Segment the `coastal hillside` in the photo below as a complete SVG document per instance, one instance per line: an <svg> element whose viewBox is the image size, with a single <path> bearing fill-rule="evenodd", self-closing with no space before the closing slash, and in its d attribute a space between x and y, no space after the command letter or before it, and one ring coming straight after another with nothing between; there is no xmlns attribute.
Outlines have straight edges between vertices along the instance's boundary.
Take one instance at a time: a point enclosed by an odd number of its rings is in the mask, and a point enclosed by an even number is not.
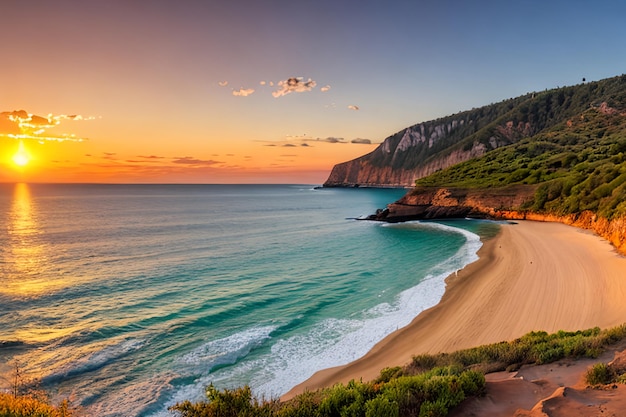
<svg viewBox="0 0 626 417"><path fill-rule="evenodd" d="M514 144L494 150L481 157L463 162L416 181L416 187L375 217L380 220L397 221L417 219L456 217L482 217L508 219L528 219L557 221L593 230L610 241L622 252L626 252L626 106L621 102L614 100L619 107L612 107L606 102L592 107L536 135L521 140Z"/></svg>
<svg viewBox="0 0 626 417"><path fill-rule="evenodd" d="M531 138L544 138L546 134L564 126L569 121L573 121L590 109L626 109L626 74L603 80L529 94L409 127L387 138L372 152L353 160L335 165L325 183L325 187L383 186L413 186L415 181L459 163L486 155L495 150Z"/></svg>

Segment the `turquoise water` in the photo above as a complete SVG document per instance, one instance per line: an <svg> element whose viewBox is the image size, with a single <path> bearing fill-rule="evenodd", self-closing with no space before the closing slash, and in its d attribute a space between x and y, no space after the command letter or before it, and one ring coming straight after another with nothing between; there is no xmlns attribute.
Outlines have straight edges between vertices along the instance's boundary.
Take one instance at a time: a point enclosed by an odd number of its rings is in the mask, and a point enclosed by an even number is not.
<svg viewBox="0 0 626 417"><path fill-rule="evenodd" d="M29 378L38 378L55 399L69 397L96 416L166 416L168 406L186 399L201 400L205 386L232 387L249 384L257 395L279 396L321 369L346 363L364 355L378 340L407 323L421 311L437 303L444 291L443 278L474 260L481 241L475 233L486 225L471 221L389 224L353 220L402 197L404 189L315 189L307 185L4 185L0 186L0 371L6 376L16 359Z"/></svg>

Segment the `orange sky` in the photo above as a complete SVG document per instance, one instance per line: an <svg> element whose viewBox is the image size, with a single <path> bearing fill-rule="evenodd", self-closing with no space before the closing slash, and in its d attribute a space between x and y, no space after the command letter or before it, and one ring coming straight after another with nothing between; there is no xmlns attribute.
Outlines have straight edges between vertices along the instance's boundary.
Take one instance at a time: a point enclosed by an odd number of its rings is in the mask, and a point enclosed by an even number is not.
<svg viewBox="0 0 626 417"><path fill-rule="evenodd" d="M258 140L238 141L232 138L221 141L204 139L182 138L169 139L160 131L157 121L145 134L157 139L146 148L145 142L124 139L115 141L115 147L106 134L106 118L74 115L70 117L48 115L40 117L22 112L2 112L0 116L1 139L0 156L0 181L11 182L185 183L321 183L329 173L333 163L354 158L372 150L375 145L348 143L343 139L330 138L320 139L307 136L287 137L280 141ZM22 156L24 166L15 162L16 154ZM121 133L110 132L117 137Z"/></svg>
<svg viewBox="0 0 626 417"><path fill-rule="evenodd" d="M323 183L334 165L368 153L389 136L408 126L535 91L620 75L626 67L626 56L623 52L625 1L608 0L595 8L567 0L519 2L382 1L224 1L32 0L4 2L1 8L3 38L0 53L0 182L249 183ZM21 168L12 160L21 143L31 160Z"/></svg>

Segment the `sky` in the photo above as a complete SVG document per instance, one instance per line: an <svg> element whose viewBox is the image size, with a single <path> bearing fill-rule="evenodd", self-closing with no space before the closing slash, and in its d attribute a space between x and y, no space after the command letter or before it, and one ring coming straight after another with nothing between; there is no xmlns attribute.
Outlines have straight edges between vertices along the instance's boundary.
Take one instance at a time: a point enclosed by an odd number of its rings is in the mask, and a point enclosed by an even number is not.
<svg viewBox="0 0 626 417"><path fill-rule="evenodd" d="M0 182L191 183L281 183L322 184L335 164L369 153L387 137L411 125L532 92L616 76L626 72L626 2L619 0L578 1L424 0L400 1L338 0L294 1L272 0L77 0L3 0L0 6L2 37L0 52Z"/></svg>

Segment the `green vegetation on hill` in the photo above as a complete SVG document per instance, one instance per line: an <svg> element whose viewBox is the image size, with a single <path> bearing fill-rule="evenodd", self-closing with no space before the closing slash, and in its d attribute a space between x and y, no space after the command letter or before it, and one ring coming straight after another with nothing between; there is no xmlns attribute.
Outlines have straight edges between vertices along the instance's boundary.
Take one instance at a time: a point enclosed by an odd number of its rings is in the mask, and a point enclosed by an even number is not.
<svg viewBox="0 0 626 417"><path fill-rule="evenodd" d="M522 209L561 215L590 210L608 219L626 215L626 116L614 109L603 106L590 108L574 117L556 125L550 129L511 145L494 150L479 158L461 163L415 182L420 186L443 186L481 188L500 187L513 184L531 184L537 187L534 201Z"/></svg>
<svg viewBox="0 0 626 417"><path fill-rule="evenodd" d="M212 386L207 387L208 401L193 403L188 401L175 405L172 409L184 417L256 417L365 417L388 416L442 417L466 398L479 395L484 391L485 379L483 373L508 369L513 370L525 364L541 364L553 362L565 358L596 357L609 346L626 338L626 324L612 329L604 330L597 328L575 332L558 332L554 334L543 332L533 332L511 342L503 342L446 354L416 356L412 362L405 367L388 368L383 370L377 380L365 383L352 381L346 385L338 384L333 387L301 394L289 401L282 403L277 400L260 400L253 398L249 386L232 390L218 390Z"/></svg>
<svg viewBox="0 0 626 417"><path fill-rule="evenodd" d="M445 157L458 150L468 150L478 145L484 145L488 151L549 130L584 112L591 107L596 107L606 102L610 107L626 108L626 74L603 80L529 94L412 126L389 137L389 148L395 151L406 131L423 132L427 140L412 146L401 152L388 152L380 147L371 153L362 157L378 168L388 166L394 169L412 169ZM437 129L441 129L436 140L429 140Z"/></svg>

